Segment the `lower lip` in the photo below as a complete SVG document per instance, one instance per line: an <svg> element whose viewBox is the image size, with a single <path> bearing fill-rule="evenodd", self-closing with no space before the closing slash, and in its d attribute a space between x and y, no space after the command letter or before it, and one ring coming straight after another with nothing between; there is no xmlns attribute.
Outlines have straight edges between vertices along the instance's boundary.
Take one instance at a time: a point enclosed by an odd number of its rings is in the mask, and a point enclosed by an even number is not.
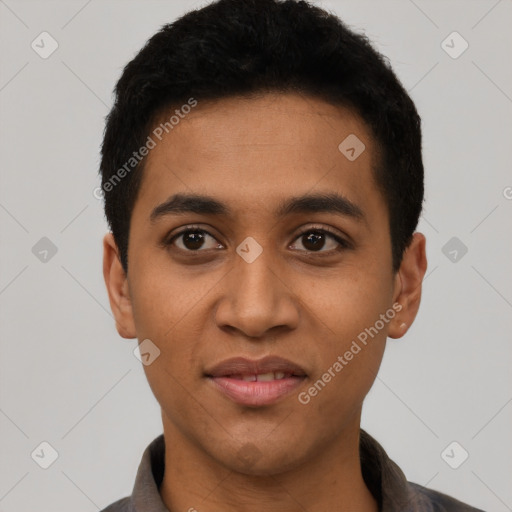
<svg viewBox="0 0 512 512"><path fill-rule="evenodd" d="M245 381L228 377L207 377L213 382L217 389L224 393L227 397L239 404L249 406L258 406L269 405L277 401L298 388L306 377L292 377L269 381Z"/></svg>

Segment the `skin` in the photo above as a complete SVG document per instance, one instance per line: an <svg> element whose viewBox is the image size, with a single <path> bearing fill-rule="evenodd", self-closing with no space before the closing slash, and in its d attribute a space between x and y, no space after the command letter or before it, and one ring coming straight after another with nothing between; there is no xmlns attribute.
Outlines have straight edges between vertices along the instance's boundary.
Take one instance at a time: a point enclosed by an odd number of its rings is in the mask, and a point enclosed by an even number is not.
<svg viewBox="0 0 512 512"><path fill-rule="evenodd" d="M267 94L253 99L233 98L200 104L152 149L147 160L142 184L131 218L128 275L124 274L112 234L104 236L104 276L119 335L125 338L150 339L162 352L144 371L161 409L166 448L166 467L160 493L169 511L248 512L351 510L377 511L377 503L362 480L358 449L362 403L374 381L382 359L387 337L401 338L417 314L426 267L425 236L416 232L397 273L392 272L391 244L386 203L371 174L376 147L363 121L350 111L310 97L293 94ZM234 355L255 359L277 354L299 364L309 375L299 389L274 404L261 407L241 407L222 394L203 376L206 369ZM296 213L280 218L274 214L281 201L304 193L340 193L364 211L364 222L331 212ZM356 356L306 406L298 401L298 393L309 389L361 333L397 302L402 308ZM165 216L152 224L149 219L152 210L175 193L208 195L226 204L233 212L228 217L193 213ZM191 224L209 232L196 258L182 237L166 248L161 242ZM351 244L344 249L328 234L312 251L301 231L329 227ZM349 161L337 148L349 134L355 134L367 147L355 161ZM256 260L249 264L235 252L238 245L250 235L264 250Z"/></svg>

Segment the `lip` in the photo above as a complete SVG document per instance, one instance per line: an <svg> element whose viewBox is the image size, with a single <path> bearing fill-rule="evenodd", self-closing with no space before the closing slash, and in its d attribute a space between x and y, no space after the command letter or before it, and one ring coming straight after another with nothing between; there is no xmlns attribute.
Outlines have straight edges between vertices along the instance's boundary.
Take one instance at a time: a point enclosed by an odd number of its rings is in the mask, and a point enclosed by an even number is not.
<svg viewBox="0 0 512 512"><path fill-rule="evenodd" d="M273 372L291 373L297 376L305 376L306 372L299 365L279 356L267 356L257 360L253 360L242 357L236 357L225 360L205 371L206 375L212 377L223 377L235 375L255 375Z"/></svg>
<svg viewBox="0 0 512 512"><path fill-rule="evenodd" d="M289 360L276 356L268 356L258 360L253 360L240 357L232 358L221 362L205 372L205 376L214 384L215 388L237 404L254 407L273 404L299 387L307 376L303 368ZM250 381L242 380L243 376L267 374L276 372L285 373L284 378L261 381Z"/></svg>

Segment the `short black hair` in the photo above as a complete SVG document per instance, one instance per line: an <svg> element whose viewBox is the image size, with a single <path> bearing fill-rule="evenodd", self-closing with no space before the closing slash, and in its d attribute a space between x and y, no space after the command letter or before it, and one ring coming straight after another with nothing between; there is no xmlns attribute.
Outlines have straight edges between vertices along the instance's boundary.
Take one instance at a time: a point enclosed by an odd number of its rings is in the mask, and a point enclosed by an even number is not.
<svg viewBox="0 0 512 512"><path fill-rule="evenodd" d="M128 271L128 250L130 219L140 186L145 159L134 160L133 156L146 142L157 120L172 108L196 102L240 96L249 97L268 92L288 93L295 92L322 99L334 105L348 107L362 119L369 129L377 148L378 161L374 168L374 177L388 207L394 273L398 270L405 250L410 243L421 213L424 193L423 165L421 151L421 120L411 99L393 71L387 59L374 49L366 36L352 31L336 16L305 1L291 0L218 0L198 10L190 11L172 23L164 25L126 66L115 88L115 102L107 117L101 152L100 170L106 217L117 245L124 270Z"/></svg>

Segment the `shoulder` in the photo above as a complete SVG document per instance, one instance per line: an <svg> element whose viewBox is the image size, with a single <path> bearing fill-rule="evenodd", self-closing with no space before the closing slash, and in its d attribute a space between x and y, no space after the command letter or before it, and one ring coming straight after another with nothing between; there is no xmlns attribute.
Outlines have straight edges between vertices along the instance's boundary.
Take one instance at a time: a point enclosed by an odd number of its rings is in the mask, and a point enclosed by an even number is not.
<svg viewBox="0 0 512 512"><path fill-rule="evenodd" d="M419 509L431 512L484 512L483 510L475 508L441 492L432 490L417 484L408 481L409 486L417 501L421 502L423 506Z"/></svg>
<svg viewBox="0 0 512 512"><path fill-rule="evenodd" d="M131 500L130 497L125 497L111 504L99 512L133 512L133 508L131 504Z"/></svg>

